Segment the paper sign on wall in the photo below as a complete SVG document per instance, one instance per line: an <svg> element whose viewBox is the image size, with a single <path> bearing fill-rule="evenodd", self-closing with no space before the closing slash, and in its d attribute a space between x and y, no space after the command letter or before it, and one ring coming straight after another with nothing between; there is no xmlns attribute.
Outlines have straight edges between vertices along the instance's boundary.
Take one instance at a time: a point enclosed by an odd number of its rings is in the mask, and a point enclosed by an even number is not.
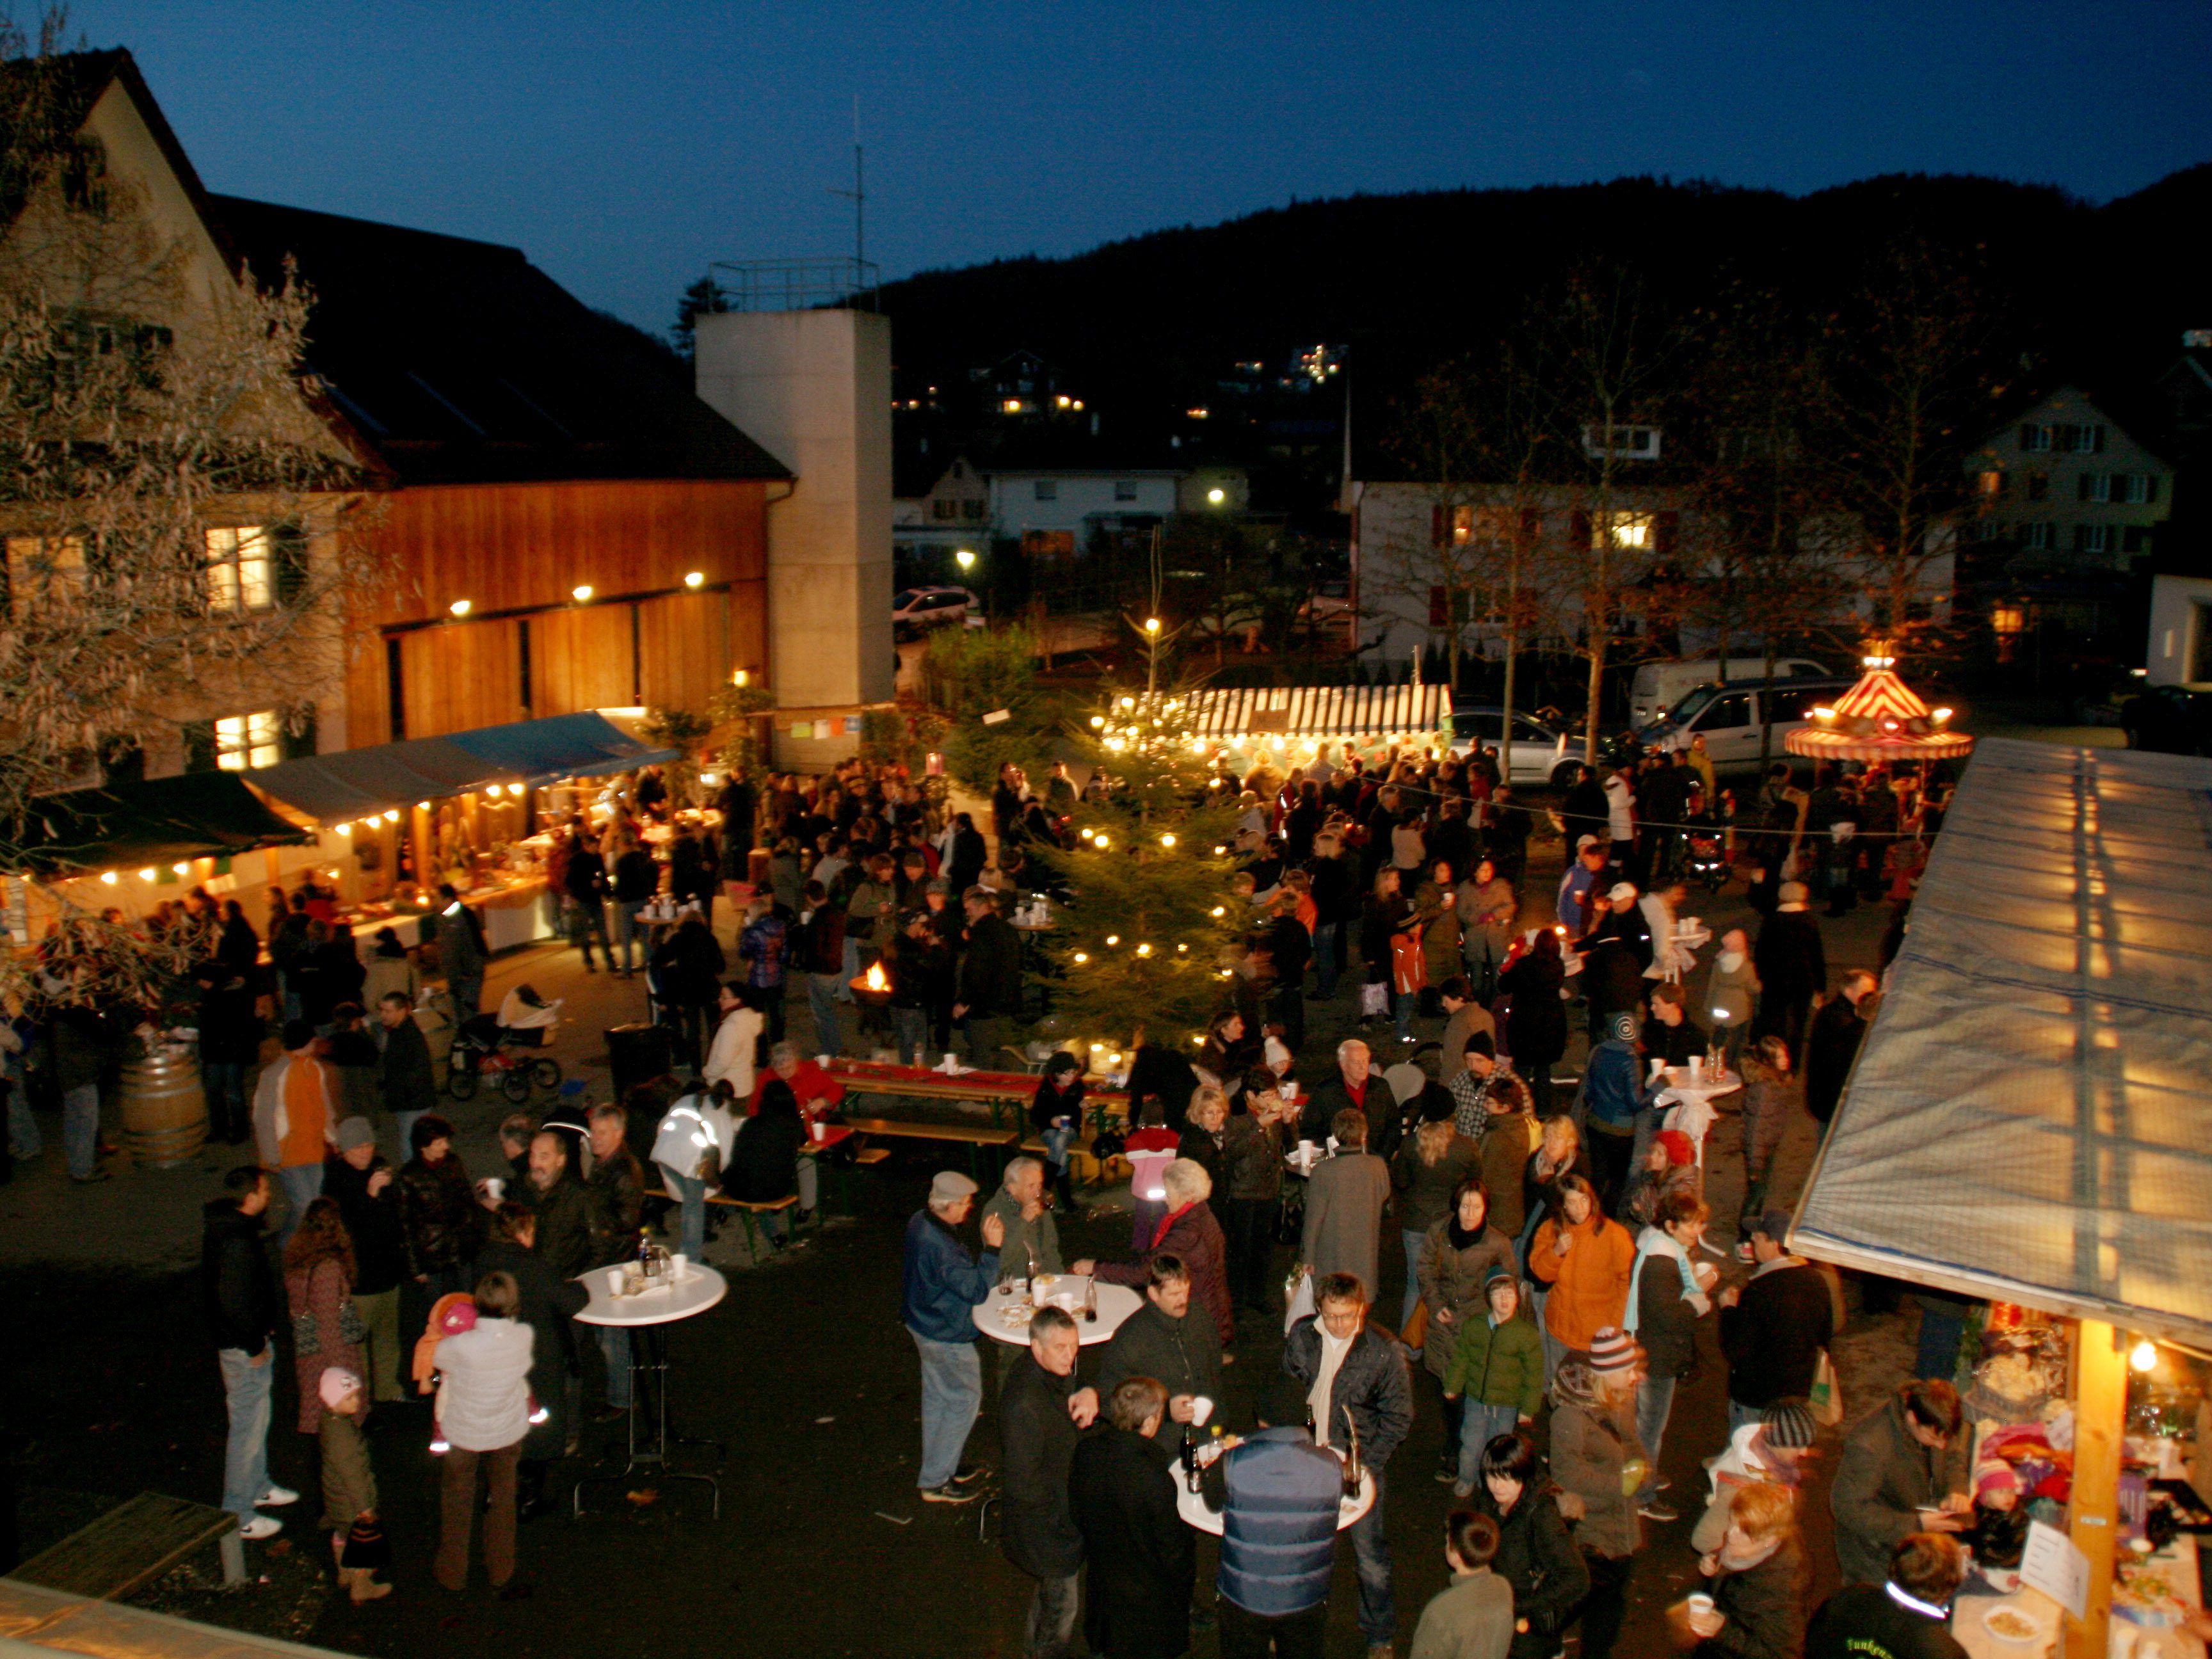
<svg viewBox="0 0 2212 1659"><path fill-rule="evenodd" d="M845 734L850 736L858 736L861 728L861 718L856 715L843 716L843 730Z"/></svg>
<svg viewBox="0 0 2212 1659"><path fill-rule="evenodd" d="M2045 1592L2077 1620L2085 1617L2090 1566L2087 1557L2061 1530L2039 1522L2032 1522L2020 1571L2024 1583Z"/></svg>

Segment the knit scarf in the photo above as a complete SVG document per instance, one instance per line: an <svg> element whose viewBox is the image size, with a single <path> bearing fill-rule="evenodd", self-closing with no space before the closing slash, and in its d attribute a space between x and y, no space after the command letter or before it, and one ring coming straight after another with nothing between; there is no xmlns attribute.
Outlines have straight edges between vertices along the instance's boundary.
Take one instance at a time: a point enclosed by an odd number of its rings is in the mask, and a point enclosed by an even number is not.
<svg viewBox="0 0 2212 1659"><path fill-rule="evenodd" d="M1668 1255L1677 1262L1685 1288L1681 1299L1689 1300L1698 1290L1686 1249L1662 1228L1647 1224L1639 1234L1622 1323L1622 1329L1632 1335L1640 1327L1640 1277L1646 1261L1655 1255Z"/></svg>

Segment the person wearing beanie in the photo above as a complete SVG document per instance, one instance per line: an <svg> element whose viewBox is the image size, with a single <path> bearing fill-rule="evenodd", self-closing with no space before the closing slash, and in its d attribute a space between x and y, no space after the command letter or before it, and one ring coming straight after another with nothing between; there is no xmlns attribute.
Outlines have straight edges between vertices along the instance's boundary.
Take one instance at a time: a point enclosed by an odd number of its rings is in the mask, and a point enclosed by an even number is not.
<svg viewBox="0 0 2212 1659"><path fill-rule="evenodd" d="M1590 1659L1603 1659L1610 1653L1625 1616L1626 1585L1633 1556L1641 1541L1636 1507L1630 1495L1650 1465L1637 1438L1634 1404L1643 1355L1634 1339L1615 1326L1595 1333L1586 1360L1577 1356L1560 1362L1554 1376L1550 1426L1552 1473L1560 1489L1559 1505L1589 1574L1590 1589L1582 1608L1582 1652Z"/></svg>
<svg viewBox="0 0 2212 1659"><path fill-rule="evenodd" d="M981 1376L972 1309L988 1300L996 1279L1004 1228L998 1218L987 1216L980 1226L985 1250L972 1255L957 1231L974 1210L977 1183L957 1171L941 1170L933 1178L925 1207L910 1218L905 1235L902 1319L918 1349L922 1376L922 1449L918 1486L922 1502L962 1504L981 1496L973 1485L984 1471L963 1465L961 1458L981 1403Z"/></svg>
<svg viewBox="0 0 2212 1659"><path fill-rule="evenodd" d="M1813 999L1827 988L1827 966L1819 921L1808 912L1807 890L1802 883L1787 882L1781 884L1777 911L1762 923L1753 952L1753 969L1763 988L1754 1034L1780 1036L1792 1054L1800 1054Z"/></svg>
<svg viewBox="0 0 2212 1659"><path fill-rule="evenodd" d="M1978 1565L2002 1570L2016 1569L2023 1559L2030 1521L2018 1476L2011 1466L1998 1458L1987 1458L1975 1467L1972 1487L1972 1525L1960 1538Z"/></svg>
<svg viewBox="0 0 2212 1659"><path fill-rule="evenodd" d="M1813 1455L1818 1428L1808 1409L1801 1403L1785 1401L1733 1431L1729 1443L1708 1467L1709 1496L1706 1506L1692 1533L1692 1547L1703 1555L1719 1547L1727 1531L1734 1493L1744 1485L1767 1482L1797 1490L1802 1487L1805 1462Z"/></svg>
<svg viewBox="0 0 2212 1659"><path fill-rule="evenodd" d="M1729 1368L1728 1414L1731 1434L1758 1420L1762 1413L1784 1401L1802 1401L1809 1395L1820 1358L1840 1322L1828 1279L1814 1264L1787 1252L1784 1241L1790 1221L1787 1212L1774 1209L1762 1216L1750 1238L1755 1267L1749 1281L1723 1290L1718 1298L1720 1345Z"/></svg>
<svg viewBox="0 0 2212 1659"><path fill-rule="evenodd" d="M329 1533L339 1581L356 1605L390 1595L392 1585L374 1582L374 1570L389 1565L389 1547L380 1527L377 1488L362 1422L368 1407L360 1375L334 1364L323 1369L316 1389L322 1407L318 1431L324 1506L320 1524Z"/></svg>
<svg viewBox="0 0 2212 1659"><path fill-rule="evenodd" d="M394 1172L378 1152L374 1127L366 1117L347 1118L337 1126L334 1150L325 1163L322 1194L333 1200L351 1245L356 1267L350 1299L362 1330L373 1396L380 1404L401 1399L399 1322L400 1285L408 1274L400 1192Z"/></svg>
<svg viewBox="0 0 2212 1659"><path fill-rule="evenodd" d="M1586 1113L1588 1145L1598 1192L1608 1209L1620 1210L1638 1159L1639 1141L1648 1147L1650 1134L1656 1129L1656 1092L1644 1082L1634 1015L1624 1010L1607 1016L1601 1039L1589 1051L1579 1100Z"/></svg>

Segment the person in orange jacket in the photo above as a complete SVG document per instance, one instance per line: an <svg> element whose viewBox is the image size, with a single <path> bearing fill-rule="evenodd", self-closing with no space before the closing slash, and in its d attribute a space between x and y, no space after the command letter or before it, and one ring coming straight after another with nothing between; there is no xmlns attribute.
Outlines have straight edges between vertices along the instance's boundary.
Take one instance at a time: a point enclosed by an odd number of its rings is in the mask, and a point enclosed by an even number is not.
<svg viewBox="0 0 2212 1659"><path fill-rule="evenodd" d="M1559 1182L1561 1215L1548 1216L1538 1228L1528 1249L1527 1267L1533 1276L1549 1288L1542 1313L1547 1378L1570 1352L1586 1352L1598 1331L1621 1324L1636 1250L1627 1230L1605 1216L1594 1186L1582 1176L1567 1176Z"/></svg>

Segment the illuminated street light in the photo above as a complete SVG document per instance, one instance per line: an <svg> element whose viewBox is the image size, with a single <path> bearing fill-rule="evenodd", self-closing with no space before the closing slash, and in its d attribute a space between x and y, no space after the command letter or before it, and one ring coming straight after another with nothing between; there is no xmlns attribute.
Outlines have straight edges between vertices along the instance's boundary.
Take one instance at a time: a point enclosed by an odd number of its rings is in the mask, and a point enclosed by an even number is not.
<svg viewBox="0 0 2212 1659"><path fill-rule="evenodd" d="M704 573L698 571L687 572L683 580L684 586L688 588L696 590L703 585L705 579Z"/></svg>
<svg viewBox="0 0 2212 1659"><path fill-rule="evenodd" d="M964 575L971 570L976 556L971 549L963 548L957 550L955 557Z"/></svg>
<svg viewBox="0 0 2212 1659"><path fill-rule="evenodd" d="M467 617L472 609L472 602L465 598L453 601L449 606L449 611L455 618L462 618Z"/></svg>
<svg viewBox="0 0 2212 1659"><path fill-rule="evenodd" d="M1226 492L1223 488L1217 486L1208 490L1206 498L1210 505L1219 506L1226 501Z"/></svg>
<svg viewBox="0 0 2212 1659"><path fill-rule="evenodd" d="M593 596L595 589L590 584L582 584L572 588L572 599L579 604L588 602Z"/></svg>

